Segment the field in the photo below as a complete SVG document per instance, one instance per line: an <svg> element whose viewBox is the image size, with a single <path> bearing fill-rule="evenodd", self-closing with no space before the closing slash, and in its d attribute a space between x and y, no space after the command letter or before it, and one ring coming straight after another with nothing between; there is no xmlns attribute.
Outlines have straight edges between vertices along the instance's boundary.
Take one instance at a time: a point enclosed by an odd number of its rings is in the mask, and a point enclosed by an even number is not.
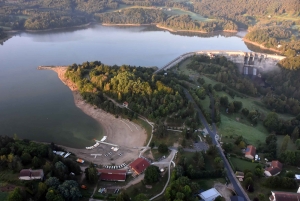
<svg viewBox="0 0 300 201"><path fill-rule="evenodd" d="M166 10L164 10L165 13L169 15L190 15L192 19L199 21L211 21L213 20L204 17L198 14L194 13L190 11L186 11L178 8L172 8L170 11Z"/></svg>
<svg viewBox="0 0 300 201"><path fill-rule="evenodd" d="M249 161L244 160L234 157L230 157L230 159L232 163L237 171L243 171L247 169L251 170L253 172L255 169L258 164L259 166L259 163L253 163Z"/></svg>
<svg viewBox="0 0 300 201"><path fill-rule="evenodd" d="M168 146L174 146L174 143L178 143L180 140L181 136L181 132L171 131L167 130L169 131L166 131L167 133L166 137L162 138L159 138L154 135L152 141L153 142L155 143L155 146L159 146L158 145L163 143L167 145Z"/></svg>

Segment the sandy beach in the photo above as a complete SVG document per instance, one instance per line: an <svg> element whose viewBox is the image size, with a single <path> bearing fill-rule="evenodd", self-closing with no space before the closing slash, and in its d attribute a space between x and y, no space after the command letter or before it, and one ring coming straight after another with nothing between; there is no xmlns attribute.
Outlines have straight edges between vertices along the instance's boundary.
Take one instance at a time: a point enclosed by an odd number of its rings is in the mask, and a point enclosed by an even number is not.
<svg viewBox="0 0 300 201"><path fill-rule="evenodd" d="M146 141L147 135L145 129L138 125L126 119L116 118L112 115L98 108L94 108L91 104L86 103L81 96L75 84L71 80L66 79L64 75L67 69L66 67L55 67L51 70L53 70L57 73L60 80L72 91L74 98L75 105L79 108L85 113L93 118L99 122L103 128L104 134L107 138L106 142L118 145L123 155L122 157L116 156L104 157L104 154L108 153L112 146L106 145L101 144L98 148L92 150L80 149L76 149L63 146L66 150L71 152L81 158L92 161L97 164L109 164L113 162L112 158L116 164L118 164L126 161L127 162L138 157L138 153L139 149L133 147L142 147ZM102 154L102 156L94 158L91 154ZM94 142L91 142L91 146L92 146Z"/></svg>

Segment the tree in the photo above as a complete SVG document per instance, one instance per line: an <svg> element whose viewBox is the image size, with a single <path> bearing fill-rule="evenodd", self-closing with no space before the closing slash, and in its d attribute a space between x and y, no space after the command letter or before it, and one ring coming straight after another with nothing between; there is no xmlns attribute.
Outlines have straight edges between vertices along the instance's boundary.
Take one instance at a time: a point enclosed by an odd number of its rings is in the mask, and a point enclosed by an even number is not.
<svg viewBox="0 0 300 201"><path fill-rule="evenodd" d="M54 177L52 177L48 178L45 182L45 184L49 187L47 188L52 188L57 189L57 187L58 187L60 183L58 178Z"/></svg>
<svg viewBox="0 0 300 201"><path fill-rule="evenodd" d="M219 169L223 167L223 162L221 158L220 157L216 157L214 160L214 165L215 165L217 169Z"/></svg>
<svg viewBox="0 0 300 201"><path fill-rule="evenodd" d="M150 183L154 183L158 181L160 177L160 171L158 167L153 165L150 165L145 171L145 177L144 177L146 182Z"/></svg>
<svg viewBox="0 0 300 201"><path fill-rule="evenodd" d="M234 103L232 101L229 105L228 110L229 113L234 113L235 111Z"/></svg>
<svg viewBox="0 0 300 201"><path fill-rule="evenodd" d="M20 188L18 187L16 188L11 192L9 193L8 198L7 200L10 201L23 201L23 199Z"/></svg>
<svg viewBox="0 0 300 201"><path fill-rule="evenodd" d="M212 143L212 137L211 139L210 135L206 135L206 141L210 146Z"/></svg>
<svg viewBox="0 0 300 201"><path fill-rule="evenodd" d="M149 199L147 199L147 197L143 194L142 193L138 194L138 195L134 197L133 201L149 201Z"/></svg>
<svg viewBox="0 0 300 201"><path fill-rule="evenodd" d="M37 195L38 201L40 198L44 198L46 194L47 190L47 185L45 183L41 182L39 182L38 186Z"/></svg>
<svg viewBox="0 0 300 201"><path fill-rule="evenodd" d="M46 197L45 197L47 201L63 201L65 200L58 191L52 188L49 188L46 194Z"/></svg>
<svg viewBox="0 0 300 201"><path fill-rule="evenodd" d="M155 143L152 141L150 144L150 148L153 149L155 147Z"/></svg>
<svg viewBox="0 0 300 201"><path fill-rule="evenodd" d="M116 198L116 201L130 201L131 200L128 194L127 193L122 191Z"/></svg>
<svg viewBox="0 0 300 201"><path fill-rule="evenodd" d="M167 153L168 152L168 148L166 144L163 143L158 146L158 151L161 153Z"/></svg>
<svg viewBox="0 0 300 201"><path fill-rule="evenodd" d="M34 156L32 160L33 169L34 168L39 168L41 165L41 161L38 157Z"/></svg>
<svg viewBox="0 0 300 201"><path fill-rule="evenodd" d="M220 104L224 107L228 107L229 101L227 96L222 96L220 99Z"/></svg>
<svg viewBox="0 0 300 201"><path fill-rule="evenodd" d="M291 135L291 138L294 143L296 142L296 141L299 137L299 130L297 126L296 126L293 131Z"/></svg>
<svg viewBox="0 0 300 201"><path fill-rule="evenodd" d="M239 146L238 144L239 148L243 149L247 146L246 145L244 141L240 141Z"/></svg>
<svg viewBox="0 0 300 201"><path fill-rule="evenodd" d="M25 152L21 155L21 160L24 165L26 165L30 163L32 159L31 155L29 153Z"/></svg>
<svg viewBox="0 0 300 201"><path fill-rule="evenodd" d="M76 200L82 196L80 192L78 183L76 181L70 180L66 180L65 182L58 186L58 191L62 196L66 200Z"/></svg>
<svg viewBox="0 0 300 201"><path fill-rule="evenodd" d="M225 152L231 152L233 149L233 144L231 143L225 143L222 145L222 149L223 148Z"/></svg>
<svg viewBox="0 0 300 201"><path fill-rule="evenodd" d="M281 127L281 122L279 121L277 113L273 112L272 112L268 114L264 121L264 125L270 132L273 131L278 132Z"/></svg>
<svg viewBox="0 0 300 201"><path fill-rule="evenodd" d="M289 134L288 136L287 134L283 139L283 141L281 145L280 152L281 153L285 152L287 148L290 138Z"/></svg>
<svg viewBox="0 0 300 201"><path fill-rule="evenodd" d="M94 166L92 162L89 167L90 168L86 168L85 170L85 174L86 178L89 183L94 184L98 181L98 172L96 168Z"/></svg>
<svg viewBox="0 0 300 201"><path fill-rule="evenodd" d="M300 139L297 139L295 143L298 149L300 149Z"/></svg>
<svg viewBox="0 0 300 201"><path fill-rule="evenodd" d="M237 112L241 110L242 108L242 102L240 101L235 101L233 102L234 106L234 112Z"/></svg>

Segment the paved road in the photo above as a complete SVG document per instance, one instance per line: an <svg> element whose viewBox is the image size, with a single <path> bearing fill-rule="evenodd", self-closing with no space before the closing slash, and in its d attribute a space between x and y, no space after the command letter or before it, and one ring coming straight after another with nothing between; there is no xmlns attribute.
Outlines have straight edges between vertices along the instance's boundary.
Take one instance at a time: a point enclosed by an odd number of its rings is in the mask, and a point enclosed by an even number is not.
<svg viewBox="0 0 300 201"><path fill-rule="evenodd" d="M235 175L232 170L220 146L215 137L216 135L216 128L214 124L213 127L213 132L210 128L202 112L195 102L194 101L190 93L185 89L184 92L187 98L193 103L194 107L197 111L200 119L203 125L204 125L211 137L214 145L216 145L219 151L221 157L224 162L224 167L225 167L227 171L226 170L227 175L235 190L237 194L245 199L245 200L250 201L249 197L248 196L245 192L240 183L236 178Z"/></svg>

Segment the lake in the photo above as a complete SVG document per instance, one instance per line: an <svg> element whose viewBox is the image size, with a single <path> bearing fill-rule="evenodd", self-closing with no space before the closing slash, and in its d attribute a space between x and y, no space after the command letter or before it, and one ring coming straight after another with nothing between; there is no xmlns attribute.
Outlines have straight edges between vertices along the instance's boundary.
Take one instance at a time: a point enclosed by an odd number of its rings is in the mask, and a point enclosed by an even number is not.
<svg viewBox="0 0 300 201"><path fill-rule="evenodd" d="M214 35L180 34L173 34L150 26L134 27L107 27L98 25L80 29L72 29L33 33L20 33L5 42L0 48L0 134L11 136L15 134L19 137L38 141L51 142L77 148L93 144L92 138L99 139L103 134L101 127L95 120L85 114L75 106L71 91L59 80L55 72L36 69L40 65L66 65L98 60L103 63L111 65L115 64L120 65L125 64L141 66L162 66L183 53L200 50L233 50L250 51L240 37L246 33L242 32L237 34L227 33Z"/></svg>

